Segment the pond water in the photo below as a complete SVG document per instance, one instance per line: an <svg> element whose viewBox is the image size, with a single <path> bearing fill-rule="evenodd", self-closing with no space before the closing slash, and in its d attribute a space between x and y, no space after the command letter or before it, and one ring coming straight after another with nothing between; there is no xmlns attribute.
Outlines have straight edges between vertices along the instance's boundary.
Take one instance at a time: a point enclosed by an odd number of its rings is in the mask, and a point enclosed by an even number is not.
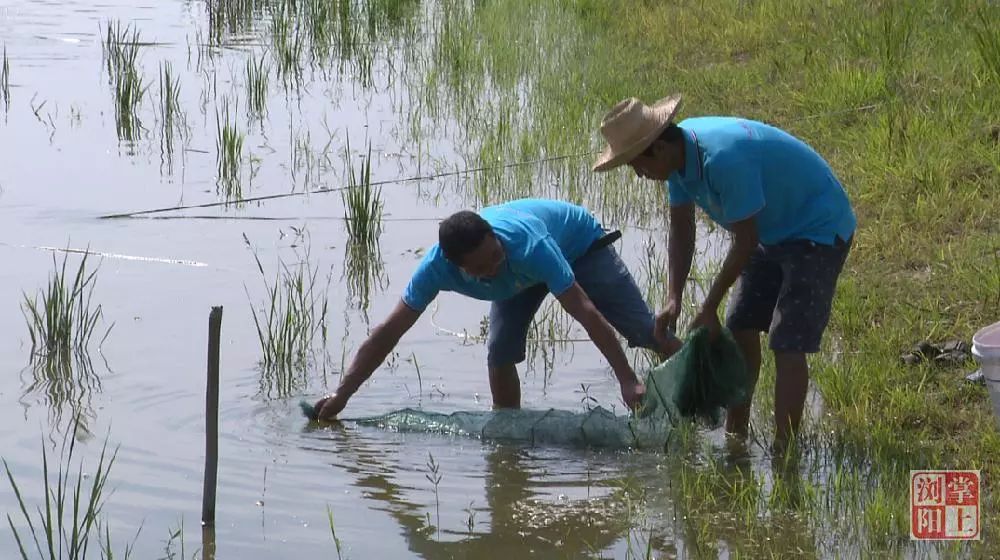
<svg viewBox="0 0 1000 560"><path fill-rule="evenodd" d="M212 306L223 306L218 505L214 548L219 557L267 558L337 554L328 512L346 558L619 557L684 554L686 539L663 459L655 455L505 446L458 438L393 433L352 426L311 430L296 406L335 388L340 370L374 324L391 309L424 250L436 240L436 221L459 209L527 194L582 200L609 226L625 230L621 252L643 288L655 294L664 268L662 193L622 175L597 181L586 176L590 156L484 171L462 170L565 154L520 152L510 129L530 104L532 83L524 77L508 88L465 68L475 87L461 85L447 40L466 37L448 25L455 2L326 2L332 13L320 22L321 2L298 2L311 20L278 1L6 1L0 8L0 39L9 60L9 104L0 119L0 332L0 450L29 504L43 499L42 449L59 445L77 413L84 424L77 452L92 469L104 441L117 450L105 513L116 550L135 539L136 558L179 556L181 536L167 542L180 525L187 555L203 547L200 519L205 420L205 372L208 314ZM348 407L358 417L419 405L434 411L487 410L490 402L480 330L489 304L443 294ZM99 265L92 301L104 314L90 351L91 369L75 367L75 382L57 388L29 366L31 344L21 305L45 285L61 248L93 251L89 265ZM595 347L553 306L540 316L530 373L522 370L524 407L581 410L592 403L620 411L618 386ZM252 309L261 309L282 262L293 263L306 253L319 278L317 293L328 300L327 335L308 371L283 380L263 371ZM349 252L341 187L347 183L347 160L358 166L371 145L371 180L382 184L383 217L375 282L358 281ZM108 23L130 24L140 33L137 63L145 88L131 131L117 107L104 51ZM245 138L235 180L219 181L217 119L232 123ZM159 73L167 61L180 84L177 123L165 127ZM249 115L247 60L263 61L269 79L255 115ZM20 528L16 499L5 482L0 504ZM104 215L191 205L203 207L106 220ZM5 525L0 557L16 557L16 543ZM234 185L243 198L295 195L232 206ZM593 138L580 138L578 153L596 148ZM332 34L326 51L317 44L323 32ZM793 535L792 548L816 546ZM75 270L81 255L70 252L68 268ZM720 248L704 244L701 253L715 256Z"/></svg>

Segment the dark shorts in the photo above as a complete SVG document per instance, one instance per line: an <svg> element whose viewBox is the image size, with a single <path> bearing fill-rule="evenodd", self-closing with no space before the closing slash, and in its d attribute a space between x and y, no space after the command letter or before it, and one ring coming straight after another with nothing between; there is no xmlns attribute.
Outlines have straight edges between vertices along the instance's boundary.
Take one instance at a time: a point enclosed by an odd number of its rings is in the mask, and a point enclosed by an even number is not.
<svg viewBox="0 0 1000 560"><path fill-rule="evenodd" d="M730 297L726 321L727 327L732 330L754 330L769 333L769 347L776 352L816 353L829 320L837 281L851 247L851 241L838 240L833 246L805 240L797 240L769 246L760 245L739 278Z"/></svg>
<svg viewBox="0 0 1000 560"><path fill-rule="evenodd" d="M572 266L576 281L612 327L627 339L630 347L657 348L653 335L655 319L628 269L613 247L607 246L586 255L574 262ZM521 363L525 360L527 335L532 319L549 291L544 284L538 284L508 299L494 302L491 307L488 341L488 365L492 367Z"/></svg>

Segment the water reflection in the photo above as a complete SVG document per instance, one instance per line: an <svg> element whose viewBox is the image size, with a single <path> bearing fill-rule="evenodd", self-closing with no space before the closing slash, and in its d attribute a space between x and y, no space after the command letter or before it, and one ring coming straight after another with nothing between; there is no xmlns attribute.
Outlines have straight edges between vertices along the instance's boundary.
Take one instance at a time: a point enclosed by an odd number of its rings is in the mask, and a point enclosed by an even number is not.
<svg viewBox="0 0 1000 560"><path fill-rule="evenodd" d="M348 242L345 253L342 279L346 279L348 307L356 309L366 315L371 305L373 292L377 293L388 288L388 279L378 245L368 246L352 242Z"/></svg>
<svg viewBox="0 0 1000 560"><path fill-rule="evenodd" d="M28 401L37 398L43 400L48 409L49 425L53 431L61 432L75 421L77 426L77 434L82 439L89 439L91 433L87 426L96 421L96 413L92 402L93 394L101 391L101 380L95 369L90 356L85 352L33 354L31 362L21 373L23 389L21 403L29 407Z"/></svg>
<svg viewBox="0 0 1000 560"><path fill-rule="evenodd" d="M481 505L478 496L441 494L442 516L454 520L456 511L463 511L461 529L438 526L433 497L428 504L413 500L412 494L419 491L400 480L415 469L394 462L412 460L401 453L413 451L411 445L401 446L399 455L385 442L367 440L351 429L340 427L331 432L339 466L356 477L355 484L366 498L379 503L373 508L387 512L398 525L410 552L425 558L497 558L505 555L531 553L533 557L554 558L600 557L600 553L625 539L636 522L627 497L626 475L610 477L605 473L568 475L567 471L579 468L580 457L557 458L560 471L552 473L545 459L534 456L531 449L507 445L486 447L483 481L485 505ZM556 488L566 488L568 493L575 490L583 496L550 498L547 494ZM583 460L589 472L596 466L592 456ZM445 481L453 475L446 472Z"/></svg>
<svg viewBox="0 0 1000 560"><path fill-rule="evenodd" d="M216 537L215 528L212 526L202 526L202 545L200 558L203 560L215 560L216 556Z"/></svg>
<svg viewBox="0 0 1000 560"><path fill-rule="evenodd" d="M777 557L816 558L820 556L816 539L816 517L797 457L761 462L744 447L727 446L727 451L709 458L709 466L692 461L677 462L677 468L668 471L672 480L680 480L679 517L683 519L682 539L687 553L695 558L741 557Z"/></svg>

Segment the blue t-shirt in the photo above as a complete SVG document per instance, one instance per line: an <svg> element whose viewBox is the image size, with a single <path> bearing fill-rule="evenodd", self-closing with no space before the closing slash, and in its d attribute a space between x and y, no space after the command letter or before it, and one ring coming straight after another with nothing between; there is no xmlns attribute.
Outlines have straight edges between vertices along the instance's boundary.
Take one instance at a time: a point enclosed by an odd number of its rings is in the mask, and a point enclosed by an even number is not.
<svg viewBox="0 0 1000 560"><path fill-rule="evenodd" d="M603 236L603 230L592 214L582 207L562 201L535 199L522 199L482 209L479 213L490 225L505 251L505 259L496 277L486 280L470 276L446 259L438 244L433 246L419 264L403 294L403 302L414 311L422 312L441 291L453 291L476 299L492 301L507 299L536 284L544 283L552 294L559 296L576 281L570 264L584 254L594 241Z"/></svg>
<svg viewBox="0 0 1000 560"><path fill-rule="evenodd" d="M727 228L733 223L755 216L761 244L769 245L795 239L805 239L832 246L837 236L846 241L851 238L856 227L856 219L845 191L828 164L807 144L782 130L756 121L729 117L697 117L677 123L684 133L686 166L668 178L669 202L672 207L694 202L716 222Z"/></svg>

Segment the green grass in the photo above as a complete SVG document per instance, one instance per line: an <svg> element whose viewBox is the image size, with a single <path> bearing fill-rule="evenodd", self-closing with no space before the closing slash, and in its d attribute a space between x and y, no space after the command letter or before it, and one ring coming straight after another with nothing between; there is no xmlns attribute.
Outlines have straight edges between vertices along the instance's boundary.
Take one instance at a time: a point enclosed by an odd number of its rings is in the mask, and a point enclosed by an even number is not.
<svg viewBox="0 0 1000 560"><path fill-rule="evenodd" d="M180 522L180 526L176 529L170 529L167 540L164 547L164 556L159 560L183 560L187 558L186 552L186 548L183 517ZM174 550L175 543L179 541L179 551ZM197 557L194 553L191 557L193 559Z"/></svg>
<svg viewBox="0 0 1000 560"><path fill-rule="evenodd" d="M97 268L88 271L87 264L89 253L85 253L75 271L67 270L68 254L64 254L61 264L53 254L53 271L46 286L32 297L24 293L21 308L26 321L31 342L30 365L32 380L25 389L25 394L44 393L46 404L50 407L52 425L59 426L63 418L64 409L69 408L81 428L85 426L84 422L95 415L90 402L93 394L101 390L101 382L91 361L90 348L92 339L104 321L102 306L93 303L92 296L96 281ZM104 342L114 325L105 330L98 346Z"/></svg>
<svg viewBox="0 0 1000 560"><path fill-rule="evenodd" d="M1000 475L996 461L1000 442L985 390L962 380L975 366L909 368L897 356L920 339L970 338L977 328L995 321L1000 311L1000 190L1000 119L1000 7L990 2L863 3L840 0L820 5L781 0L748 3L563 0L526 5L512 0L487 3L442 2L432 11L429 54L418 59L425 79L407 81L422 109L412 142L430 128L426 119L459 122L455 140L466 159L486 163L595 150L600 147L599 118L618 100L633 95L650 102L677 91L686 95L680 118L713 113L744 116L779 125L812 144L832 164L854 203L861 224L840 286L824 351L812 360L814 384L823 400L821 414L810 418L802 435L816 463L838 456L860 472L858 481L842 487L847 496L823 496L840 508L866 546L900 556L913 551L906 539L906 472L911 468L981 468L988 479ZM603 175L589 173L589 156L526 173L484 174L475 190L461 193L472 205L505 200L526 192L578 201L593 209L607 225L643 225L665 230L662 187L639 181L624 171ZM762 370L754 423L765 443L771 435L773 363ZM702 262L687 295L694 301L711 277L712 263ZM795 494L785 486L756 509L766 512ZM986 496L984 519L1000 514L996 497ZM987 524L983 541L970 547L980 554L997 531ZM816 540L834 538L831 525L819 525ZM743 554L768 550L756 537ZM782 527L758 523L757 537ZM651 275L647 294L663 293ZM815 501L806 500L803 510L820 512ZM818 476L805 494L826 483ZM830 442L817 436L834 432Z"/></svg>
<svg viewBox="0 0 1000 560"><path fill-rule="evenodd" d="M54 270L46 287L33 297L23 294L22 311L26 319L32 347L31 352L32 357L53 357L59 359L73 355L86 353L103 315L101 304L93 305L92 293L96 283L97 269L87 270L87 263L90 253L85 253L74 274L67 270L68 255L64 255L61 265L53 254ZM104 337L110 332L110 326Z"/></svg>
<svg viewBox="0 0 1000 560"><path fill-rule="evenodd" d="M230 113L229 101L225 98L216 112L217 188L227 201L238 201L243 199L243 183L241 171L244 157L244 134L238 130L235 115Z"/></svg>
<svg viewBox="0 0 1000 560"><path fill-rule="evenodd" d="M271 48L274 58L277 75L281 78L286 87L301 83L306 42L305 35L301 30L301 23L296 16L298 12L297 4L293 1L285 1L278 2L271 7L271 26L270 30Z"/></svg>
<svg viewBox="0 0 1000 560"><path fill-rule="evenodd" d="M338 560L342 560L342 544L341 539L337 536L336 531L333 513L332 509L327 505L327 515L331 536L336 548L337 556Z"/></svg>
<svg viewBox="0 0 1000 560"><path fill-rule="evenodd" d="M345 250L344 275L348 282L348 294L359 309L367 310L370 305L372 292L376 287L385 288L386 282L379 241L382 231L383 204L380 187L371 183L371 147L369 143L367 155L362 157L356 169L348 140L344 155L344 160L348 177L348 188L342 192L348 241Z"/></svg>
<svg viewBox="0 0 1000 560"><path fill-rule="evenodd" d="M175 151L175 135L178 130L183 130L186 118L185 114L181 107L180 100L180 83L170 62L163 62L160 67L159 84L160 106L160 136L161 154L167 163L168 169L172 170L173 159Z"/></svg>
<svg viewBox="0 0 1000 560"><path fill-rule="evenodd" d="M117 449L108 454L107 440L102 448L97 465L85 473L82 460L74 464L77 435L76 431L64 435L55 470L50 470L49 454L43 441L42 450L42 478L44 502L30 511L29 504L16 480L10 465L3 459L5 471L20 513L17 525L14 517L8 512L7 520L22 559L85 559L96 551L104 558L114 557L109 528L101 515L106 501L106 484L117 455ZM130 558L134 542L126 546L121 557Z"/></svg>
<svg viewBox="0 0 1000 560"><path fill-rule="evenodd" d="M144 81L138 61L139 48L141 43L139 30L128 25L124 26L118 21L107 23L103 48L103 56L112 90L116 129L120 141L133 144L140 139L143 129L139 113L140 107L148 87Z"/></svg>
<svg viewBox="0 0 1000 560"><path fill-rule="evenodd" d="M239 37L251 33L255 26L256 22L262 18L266 7L272 0L207 0L206 5L208 16L209 39L212 46L222 46L232 37Z"/></svg>
<svg viewBox="0 0 1000 560"><path fill-rule="evenodd" d="M432 453L428 451L428 459L426 463L427 471L424 478L432 485L435 499L435 507L436 521L435 525L438 536L440 537L441 526L440 507L440 500L439 487L443 477L440 471L440 464L435 459Z"/></svg>
<svg viewBox="0 0 1000 560"><path fill-rule="evenodd" d="M262 262L248 240L245 241L251 249L264 283L266 298L260 308L252 304L252 314L261 350L261 393L268 397L286 397L305 388L309 369L316 366L317 349L325 352L328 330L327 320L329 309L327 295L330 279L328 275L326 285L320 283L319 269L311 262L308 235L305 229L296 229L296 262L289 264L281 260L273 281L269 281ZM324 359L320 365L327 365Z"/></svg>
<svg viewBox="0 0 1000 560"><path fill-rule="evenodd" d="M247 59L245 74L246 76L246 84L247 104L248 112L251 118L262 119L267 115L267 108L269 73L270 69L267 65L264 58L258 58L252 56Z"/></svg>
<svg viewBox="0 0 1000 560"><path fill-rule="evenodd" d="M995 4L978 6L975 18L970 22L969 26L975 40L975 45L984 68L990 79L992 79L994 84L1000 84L1000 26L997 25L1000 20L1000 8Z"/></svg>
<svg viewBox="0 0 1000 560"><path fill-rule="evenodd" d="M349 141L345 153L345 160L348 177L348 187L343 193L342 198L345 208L345 217L349 239L352 243L372 249L377 248L382 229L382 219L383 203L381 197L381 187L371 184L371 147L369 143L367 156L362 157L360 165L355 169L350 151Z"/></svg>

